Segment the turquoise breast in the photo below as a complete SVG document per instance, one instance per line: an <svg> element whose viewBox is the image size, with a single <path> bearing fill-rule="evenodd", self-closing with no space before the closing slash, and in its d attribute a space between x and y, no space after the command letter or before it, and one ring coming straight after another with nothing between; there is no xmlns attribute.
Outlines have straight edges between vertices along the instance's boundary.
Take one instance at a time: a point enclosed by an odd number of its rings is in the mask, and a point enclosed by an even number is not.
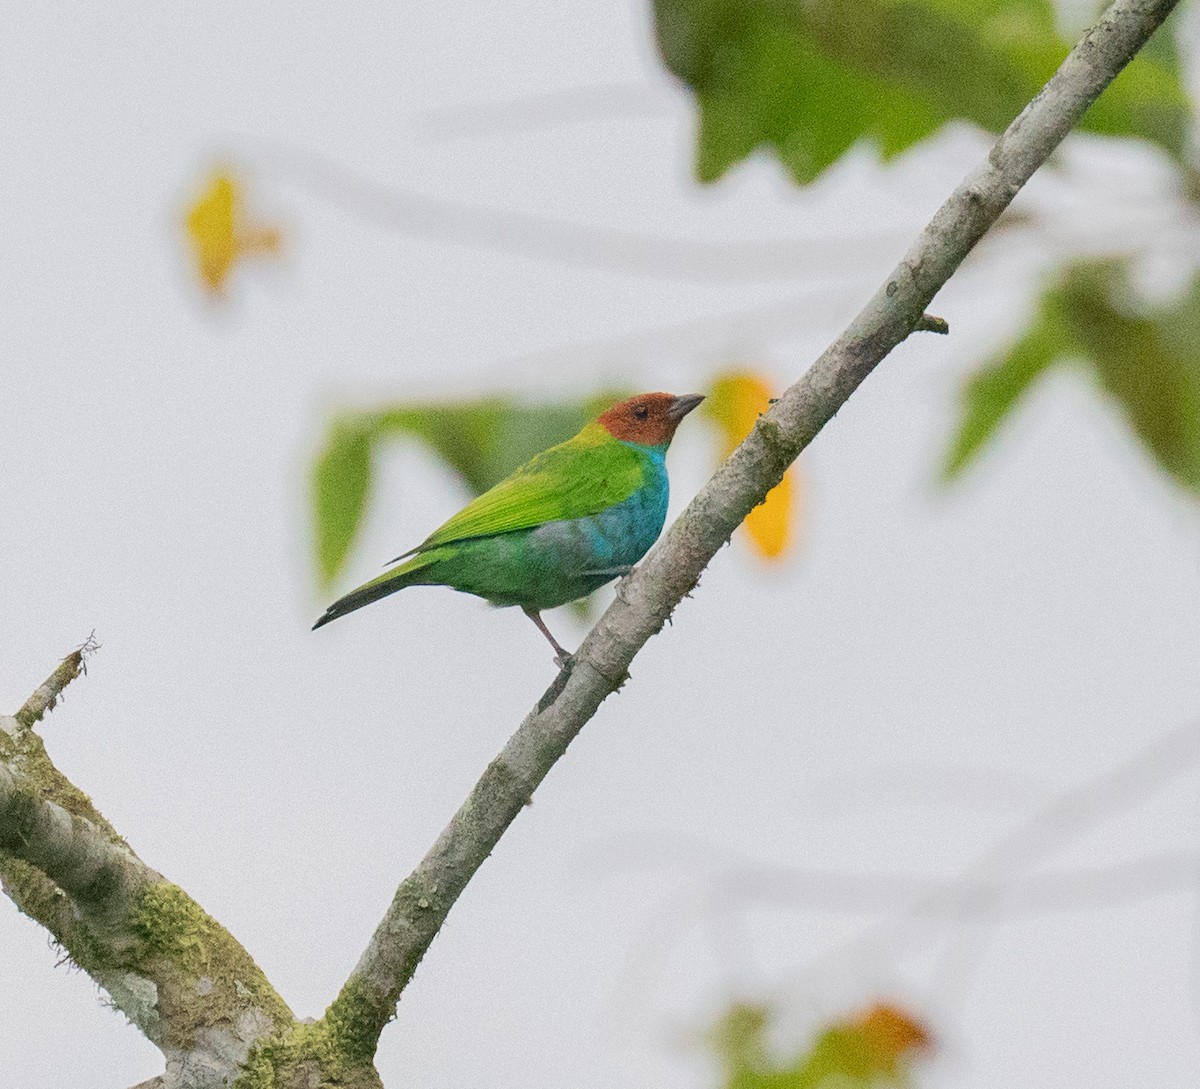
<svg viewBox="0 0 1200 1089"><path fill-rule="evenodd" d="M597 514L582 518L547 523L530 532L528 544L530 552L536 558L529 588L538 599L536 608L549 608L584 596L620 575L622 569L636 564L656 541L664 525L669 499L669 489L665 465L665 449L638 447L646 457L646 479L642 487L627 499Z"/></svg>

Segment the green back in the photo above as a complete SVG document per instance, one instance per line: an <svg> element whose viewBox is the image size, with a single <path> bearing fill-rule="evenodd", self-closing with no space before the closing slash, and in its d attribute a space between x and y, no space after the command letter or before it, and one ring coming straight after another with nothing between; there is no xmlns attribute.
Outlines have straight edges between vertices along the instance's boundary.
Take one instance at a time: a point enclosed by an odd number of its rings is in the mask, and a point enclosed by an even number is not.
<svg viewBox="0 0 1200 1089"><path fill-rule="evenodd" d="M543 451L458 512L406 556L460 540L532 528L551 521L589 517L629 498L646 480L647 456L636 448L613 438L600 424L592 423L570 440Z"/></svg>

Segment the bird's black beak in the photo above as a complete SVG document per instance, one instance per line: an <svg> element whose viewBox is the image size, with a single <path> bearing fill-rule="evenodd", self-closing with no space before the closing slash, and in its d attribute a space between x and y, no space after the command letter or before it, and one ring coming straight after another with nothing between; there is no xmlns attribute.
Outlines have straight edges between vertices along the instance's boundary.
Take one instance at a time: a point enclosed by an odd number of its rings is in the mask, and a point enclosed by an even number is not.
<svg viewBox="0 0 1200 1089"><path fill-rule="evenodd" d="M666 410L667 416L676 420L680 420L694 409L705 399L704 395L695 394L676 396Z"/></svg>

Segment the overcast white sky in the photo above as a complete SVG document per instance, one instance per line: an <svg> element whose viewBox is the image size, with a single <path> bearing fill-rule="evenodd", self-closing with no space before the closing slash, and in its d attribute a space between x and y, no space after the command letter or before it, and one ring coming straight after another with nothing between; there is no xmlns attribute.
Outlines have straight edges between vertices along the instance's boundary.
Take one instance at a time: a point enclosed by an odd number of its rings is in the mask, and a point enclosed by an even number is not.
<svg viewBox="0 0 1200 1089"><path fill-rule="evenodd" d="M27 4L0 13L0 558L0 706L10 712L93 628L104 648L43 729L52 755L150 862L187 889L246 945L299 1015L319 1015L349 971L390 897L554 673L542 637L521 617L445 591L410 591L317 634L305 476L331 408L375 400L505 390L546 397L613 382L685 392L738 361L791 381L842 326L986 143L961 130L883 170L865 149L804 194L759 160L705 192L689 183L691 109L655 67L645 4L422 3L401 5ZM804 456L803 545L784 569L766 571L735 541L564 759L463 897L408 990L378 1056L385 1084L502 1089L694 1089L714 1082L695 1035L733 995L785 1003L785 1041L880 994L902 998L930 1017L945 1045L926 1083L976 1087L1193 1084L1200 1054L1193 956L1195 889L999 925L968 995L945 984L927 945L806 966L864 928L871 914L814 914L759 900L750 880L714 907L712 877L737 866L950 876L1043 803L1200 714L1200 545L1195 507L1161 478L1080 374L1052 376L961 487L934 487L960 376L1017 329L1047 255L1136 239L1153 246L1146 279L1169 284L1195 249L1196 231L1169 201L1158 156L1091 141L1020 199L1057 226L1001 238L937 300L954 335L914 338L891 357ZM322 196L287 149L322 154L378 184L594 226L696 239L799 244L792 282L701 284L412 240ZM0 1086L121 1088L161 1071L159 1054L101 1002L87 977L59 965L43 931L0 901ZM286 259L239 273L224 308L201 299L180 246L179 213L219 157L245 166L260 213L287 229ZM412 448L383 458L378 499L346 584L422 537L465 498L453 477ZM1196 845L1195 774L1185 767L1174 787L1086 837L1050 865L1093 866ZM584 99L575 125L436 140L428 111L610 84L608 115ZM689 419L671 456L675 510L703 483L713 445L701 422ZM640 333L694 318L707 323L693 336ZM582 634L552 617L566 643Z"/></svg>

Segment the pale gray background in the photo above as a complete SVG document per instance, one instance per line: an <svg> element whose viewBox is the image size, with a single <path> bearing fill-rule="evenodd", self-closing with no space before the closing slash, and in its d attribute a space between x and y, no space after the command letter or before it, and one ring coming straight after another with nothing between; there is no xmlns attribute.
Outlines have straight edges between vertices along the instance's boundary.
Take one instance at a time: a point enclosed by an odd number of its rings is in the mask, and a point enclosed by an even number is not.
<svg viewBox="0 0 1200 1089"><path fill-rule="evenodd" d="M318 1015L349 971L393 891L554 673L542 637L521 617L448 592L413 591L319 633L304 488L330 410L383 398L506 390L545 397L617 382L686 392L740 360L791 381L855 311L986 142L961 129L883 169L863 148L806 193L791 188L773 161L754 161L706 192L689 183L692 107L657 68L645 4L439 3L10 5L0 16L0 705L10 712L93 627L104 648L43 729L52 755L141 852L234 931L300 1015ZM734 864L951 875L1046 798L1111 766L1200 711L1200 555L1195 507L1160 476L1082 374L1052 376L961 487L934 487L960 377L1015 330L1051 256L1140 242L1152 247L1143 278L1162 291L1184 278L1197 239L1157 154L1083 141L1019 200L1058 226L1000 237L936 301L954 336L915 338L892 356L805 455L802 548L781 571L766 571L735 541L569 753L462 898L385 1033L378 1063L388 1085L685 1089L714 1082L696 1035L733 995L784 1002L783 1043L881 993L909 1001L932 1019L944 1045L927 1083L977 1087L1193 1084L1200 1055L1192 972L1195 890L1000 926L968 1000L940 985L929 956L854 958L831 972L804 968L869 921L745 902L705 909L707 879ZM283 162L280 145L319 152L383 185L586 224L696 239L800 242L794 282L696 285L412 240L328 202ZM6 901L0 902L0 1086L122 1088L161 1070L158 1056ZM182 252L179 216L219 157L245 166L260 214L288 230L284 261L238 271L226 307L205 304ZM417 450L400 447L382 459L379 496L346 585L422 536L465 498L455 479ZM1195 775L1079 844L1060 864L1101 864L1196 842ZM564 126L448 140L432 136L480 117L428 111L613 83L612 113ZM676 510L711 468L712 436L690 419L671 457ZM692 318L708 321L694 336L637 334ZM551 618L569 644L582 634Z"/></svg>

